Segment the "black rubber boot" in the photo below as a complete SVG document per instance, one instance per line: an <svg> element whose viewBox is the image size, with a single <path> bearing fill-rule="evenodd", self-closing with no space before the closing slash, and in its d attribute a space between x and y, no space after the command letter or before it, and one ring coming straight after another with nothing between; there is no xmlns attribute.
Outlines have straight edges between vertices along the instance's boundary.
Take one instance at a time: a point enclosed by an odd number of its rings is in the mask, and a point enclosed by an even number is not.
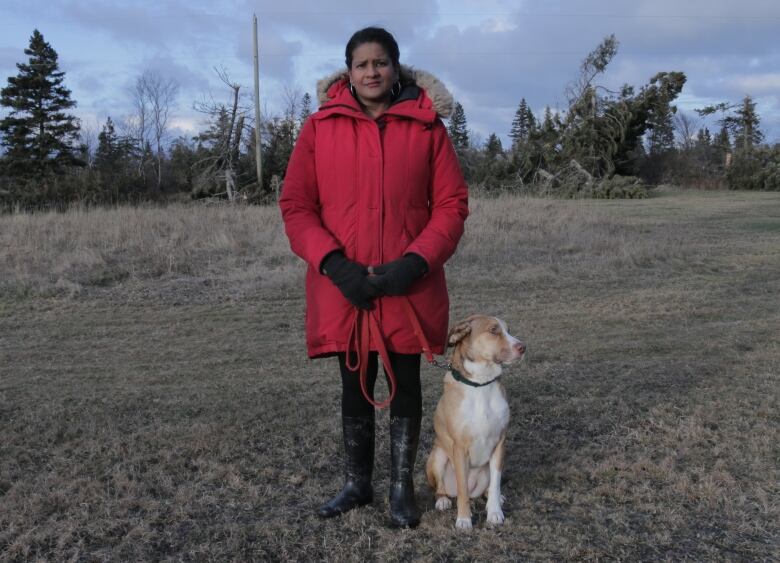
<svg viewBox="0 0 780 563"><path fill-rule="evenodd" d="M368 504L373 501L373 490L371 482L374 459L375 429L374 413L367 417L342 417L343 437L345 453L345 483L341 491L332 499L317 509L317 514L323 518L330 518L344 513L354 508Z"/></svg>
<svg viewBox="0 0 780 563"><path fill-rule="evenodd" d="M390 422L391 473L389 498L391 522L392 527L402 527L414 528L420 523L420 514L416 504L413 480L413 473L419 440L421 418L391 417Z"/></svg>

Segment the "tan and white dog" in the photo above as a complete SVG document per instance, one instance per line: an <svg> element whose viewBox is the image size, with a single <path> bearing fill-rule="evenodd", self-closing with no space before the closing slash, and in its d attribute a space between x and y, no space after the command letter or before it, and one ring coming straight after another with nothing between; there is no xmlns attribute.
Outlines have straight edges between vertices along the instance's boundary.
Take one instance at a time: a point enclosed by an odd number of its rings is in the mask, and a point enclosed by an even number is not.
<svg viewBox="0 0 780 563"><path fill-rule="evenodd" d="M456 528L469 530L472 526L470 499L485 494L487 498L487 522L491 524L503 524L502 499L500 489L505 450L505 440L509 417L509 408L504 387L498 379L504 365L523 358L526 344L509 334L505 321L493 317L473 314L450 330L448 344L455 347L450 362L452 367L444 377L444 390L434 416L435 441L426 465L427 480L435 491L437 510L448 510L451 506L450 497L457 497L457 513Z"/></svg>

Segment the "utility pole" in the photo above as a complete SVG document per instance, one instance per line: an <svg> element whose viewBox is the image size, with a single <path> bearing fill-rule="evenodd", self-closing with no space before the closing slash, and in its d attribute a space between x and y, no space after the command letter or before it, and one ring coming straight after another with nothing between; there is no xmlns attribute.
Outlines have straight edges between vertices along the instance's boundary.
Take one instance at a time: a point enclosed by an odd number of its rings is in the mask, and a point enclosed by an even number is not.
<svg viewBox="0 0 780 563"><path fill-rule="evenodd" d="M256 166L258 187L258 191L262 190L262 172L261 149L261 123L259 97L259 67L258 44L257 17L255 13L253 16L253 39L254 61L254 92L255 112L256 162Z"/></svg>

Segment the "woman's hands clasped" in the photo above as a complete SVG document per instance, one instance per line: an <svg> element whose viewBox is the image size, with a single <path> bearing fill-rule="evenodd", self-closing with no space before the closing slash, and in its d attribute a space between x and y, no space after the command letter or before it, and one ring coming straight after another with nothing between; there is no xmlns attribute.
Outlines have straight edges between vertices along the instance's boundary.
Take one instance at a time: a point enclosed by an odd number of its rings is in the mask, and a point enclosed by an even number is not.
<svg viewBox="0 0 780 563"><path fill-rule="evenodd" d="M367 267L346 258L342 252L336 251L327 256L322 264L322 270L339 289L346 299L353 305L362 309L368 309L372 307L371 302L374 298L382 296L396 296L405 295L409 290L412 284L427 273L428 267L424 259L416 254L410 253L399 259L376 266Z"/></svg>

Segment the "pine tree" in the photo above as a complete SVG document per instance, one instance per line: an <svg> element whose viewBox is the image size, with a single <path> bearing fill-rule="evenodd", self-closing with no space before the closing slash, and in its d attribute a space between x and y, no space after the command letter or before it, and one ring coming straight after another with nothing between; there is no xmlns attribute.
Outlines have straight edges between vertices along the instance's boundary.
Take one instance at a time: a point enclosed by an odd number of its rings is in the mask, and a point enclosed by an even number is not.
<svg viewBox="0 0 780 563"><path fill-rule="evenodd" d="M517 148L518 144L528 139L531 134L536 128L536 121L534 116L527 104L526 100L522 98L514 117L509 135L513 142L513 149Z"/></svg>
<svg viewBox="0 0 780 563"><path fill-rule="evenodd" d="M469 138L467 126L467 122L464 110L460 103L456 103L452 114L449 121L448 133L453 144L456 150L464 150L468 148L469 144Z"/></svg>
<svg viewBox="0 0 780 563"><path fill-rule="evenodd" d="M724 124L720 130L718 134L715 138L713 142L713 146L717 147L721 152L725 153L730 151L732 147L731 145L729 133L727 128Z"/></svg>
<svg viewBox="0 0 780 563"><path fill-rule="evenodd" d="M485 152L487 159L491 161L495 159L497 156L503 152L503 148L500 140L495 133L491 133L486 143L485 148Z"/></svg>
<svg viewBox="0 0 780 563"><path fill-rule="evenodd" d="M712 146L712 139L710 131L706 128L699 129L696 137L695 146L699 148L706 148Z"/></svg>
<svg viewBox="0 0 780 563"><path fill-rule="evenodd" d="M734 137L734 144L735 148L743 150L749 150L763 141L763 134L759 128L760 118L755 108L756 104L748 94L743 100L741 105L735 112L733 129Z"/></svg>
<svg viewBox="0 0 780 563"><path fill-rule="evenodd" d="M544 119L542 125L542 132L546 134L556 134L556 128L552 112L550 107L546 106L544 115Z"/></svg>
<svg viewBox="0 0 780 563"><path fill-rule="evenodd" d="M96 150L94 165L96 169L103 171L110 171L115 168L119 159L119 139L116 133L113 122L109 116L98 137L98 146Z"/></svg>
<svg viewBox="0 0 780 563"><path fill-rule="evenodd" d="M98 137L98 142L93 167L97 173L98 183L103 193L103 197L110 196L114 201L118 201L128 190L132 189L129 168L129 163L135 149L133 141L128 138L119 136L116 132L113 122L109 116Z"/></svg>
<svg viewBox="0 0 780 563"><path fill-rule="evenodd" d="M197 136L196 140L200 142L211 150L216 155L224 151L225 146L228 142L230 134L230 117L228 108L221 103L215 110L213 115L208 123L208 128Z"/></svg>
<svg viewBox="0 0 780 563"><path fill-rule="evenodd" d="M98 137L98 144L95 155L94 168L105 173L109 173L113 175L125 172L127 165L135 150L134 143L132 139L125 137L119 136L116 132L113 122L109 116Z"/></svg>
<svg viewBox="0 0 780 563"><path fill-rule="evenodd" d="M78 138L79 124L74 116L66 114L66 110L75 107L76 103L70 99L70 90L62 86L65 73L58 70L57 53L44 39L43 35L36 29L31 37L29 47L23 52L30 57L27 64L17 62L18 76L8 78L8 85L0 91L0 105L11 108L10 114L0 121L1 141L6 150L5 168L8 175L22 177L40 177L50 173L63 173L65 166L86 164L76 158L74 145Z"/></svg>
<svg viewBox="0 0 780 563"><path fill-rule="evenodd" d="M551 165L556 156L560 140L560 123L556 116L554 116L550 107L546 106L542 123L535 133L534 137L537 141L539 156L539 161L546 167Z"/></svg>
<svg viewBox="0 0 780 563"><path fill-rule="evenodd" d="M301 126L302 126L311 114L311 97L309 93L305 93L302 99L301 104L301 109L299 115L299 122Z"/></svg>
<svg viewBox="0 0 780 563"><path fill-rule="evenodd" d="M676 107L672 106L666 96L660 96L657 102L650 110L650 114L647 122L651 130L649 136L649 153L651 156L658 155L671 151L674 147L674 131L673 116L676 111Z"/></svg>
<svg viewBox="0 0 780 563"><path fill-rule="evenodd" d="M192 191L194 181L196 165L205 152L201 146L195 143L196 138L191 139L186 137L180 136L172 142L169 152L170 153L169 164L170 174L171 178L170 182L175 191L179 192Z"/></svg>
<svg viewBox="0 0 780 563"><path fill-rule="evenodd" d="M724 148L729 135L734 139L734 149L748 151L763 141L763 134L759 128L760 119L752 99L748 94L743 100L741 104L735 104L724 102L696 110L700 116L707 116L719 112L722 117L716 121L721 127L721 131L716 139L715 145Z"/></svg>
<svg viewBox="0 0 780 563"><path fill-rule="evenodd" d="M283 118L276 117L266 122L267 133L262 152L263 166L263 188L266 192L271 190L271 182L275 175L278 181L284 177L287 166L294 147L297 136L296 124L294 119L288 115Z"/></svg>

